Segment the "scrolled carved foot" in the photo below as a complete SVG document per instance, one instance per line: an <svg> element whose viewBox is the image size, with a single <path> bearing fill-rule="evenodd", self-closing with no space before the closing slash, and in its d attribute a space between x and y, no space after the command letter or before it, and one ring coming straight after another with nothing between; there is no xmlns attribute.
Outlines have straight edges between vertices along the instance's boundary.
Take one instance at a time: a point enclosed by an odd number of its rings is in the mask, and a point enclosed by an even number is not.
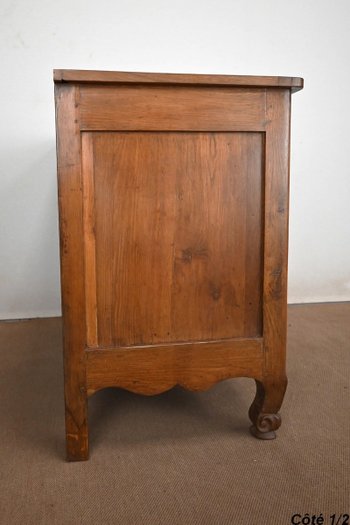
<svg viewBox="0 0 350 525"><path fill-rule="evenodd" d="M258 439L269 440L277 438L275 432L281 425L281 417L278 411L282 403L287 384L286 378L279 381L256 381L256 385L257 389L255 398L249 410L249 416L253 424L250 428L252 435Z"/></svg>
<svg viewBox="0 0 350 525"><path fill-rule="evenodd" d="M279 414L260 414L257 419L255 424L250 427L250 430L253 436L260 439L267 440L275 439L276 435L275 431L280 427L281 423L281 418Z"/></svg>

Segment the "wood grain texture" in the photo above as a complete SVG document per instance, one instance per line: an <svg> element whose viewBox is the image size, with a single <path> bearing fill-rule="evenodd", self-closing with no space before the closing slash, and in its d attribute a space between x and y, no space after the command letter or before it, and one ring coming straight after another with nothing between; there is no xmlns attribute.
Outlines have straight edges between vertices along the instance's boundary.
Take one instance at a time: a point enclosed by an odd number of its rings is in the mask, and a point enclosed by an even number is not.
<svg viewBox="0 0 350 525"><path fill-rule="evenodd" d="M287 305L288 226L289 186L290 100L290 90L271 89L267 91L266 106L267 117L266 138L264 249L263 330L264 352L265 359L263 380L256 380L256 395L248 414L252 422L251 432L254 436L261 439L272 439L276 438L275 431L281 426L281 417L279 413L287 386L286 367Z"/></svg>
<svg viewBox="0 0 350 525"><path fill-rule="evenodd" d="M87 387L89 396L100 389L112 386L118 386L136 393L147 395L153 395L166 391L178 384L189 390L205 390L217 382L232 377L242 377L263 378L263 352L262 339L256 339L237 339L230 341L221 341L190 344L179 344L141 347L88 350L86 354L87 376Z"/></svg>
<svg viewBox="0 0 350 525"><path fill-rule="evenodd" d="M95 204L94 171L93 143L91 134L81 134L82 168L83 200L84 241L84 258L85 266L84 270L85 286L86 333L88 347L98 347L97 310L96 283L96 257L95 234Z"/></svg>
<svg viewBox="0 0 350 525"><path fill-rule="evenodd" d="M219 87L177 86L155 86L151 85L139 86L96 86L86 85L80 87L80 99L79 106L81 118L80 126L82 130L159 130L224 131L265 130L265 89L251 89Z"/></svg>
<svg viewBox="0 0 350 525"><path fill-rule="evenodd" d="M281 426L281 417L279 413L283 400L287 386L287 377L267 375L264 371L264 377L259 380L256 376L256 395L249 410L249 417L253 424L250 429L252 434L259 439L268 440L275 439L276 435L275 431Z"/></svg>
<svg viewBox="0 0 350 525"><path fill-rule="evenodd" d="M303 79L296 77L266 76L223 75L187 74L154 73L134 72L99 71L82 70L56 69L54 72L54 82L102 83L123 83L127 84L131 83L144 84L150 83L163 84L188 84L217 86L215 85L230 86L257 87L279 87L290 88L295 91L303 88Z"/></svg>
<svg viewBox="0 0 350 525"><path fill-rule="evenodd" d="M60 241L62 297L65 387L65 402L67 458L73 460L87 459L88 453L87 405L86 390L86 377L84 351L86 344L84 270L84 260L82 256L84 249L82 191L80 146L80 135L76 108L77 104L78 92L76 87L71 85L62 85L55 88L56 112L58 185L59 201Z"/></svg>
<svg viewBox="0 0 350 525"><path fill-rule="evenodd" d="M262 228L263 206L263 136L258 133L93 133L95 203L96 269L98 332L99 344L104 347L259 336L262 332Z"/></svg>
<svg viewBox="0 0 350 525"><path fill-rule="evenodd" d="M55 72L57 141L61 251L62 304L63 308L67 454L69 459L86 459L88 454L87 395L106 387L117 386L148 395L164 391L177 384L193 390L204 389L218 381L231 377L246 376L256 379L257 392L249 412L253 434L260 439L272 439L281 422L279 413L287 383L285 368L287 277L290 98L292 91L302 88L302 80L286 77L237 77L87 72L60 70Z"/></svg>
<svg viewBox="0 0 350 525"><path fill-rule="evenodd" d="M265 197L267 205L265 209L264 262L264 321L264 341L266 361L265 374L285 379L286 342L287 322L287 276L288 254L288 219L289 197L289 140L290 118L290 91L269 90L267 94L267 112L269 123L266 133Z"/></svg>

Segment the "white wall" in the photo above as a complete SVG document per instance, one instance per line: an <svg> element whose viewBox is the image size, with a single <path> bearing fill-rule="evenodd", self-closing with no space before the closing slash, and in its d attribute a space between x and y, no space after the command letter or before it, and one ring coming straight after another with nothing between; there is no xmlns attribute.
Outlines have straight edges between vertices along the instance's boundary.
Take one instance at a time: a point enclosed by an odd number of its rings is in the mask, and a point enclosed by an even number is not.
<svg viewBox="0 0 350 525"><path fill-rule="evenodd" d="M350 166L348 152L350 137L350 109L349 97L350 75L350 0L175 0L83 0L0 0L1 111L0 128L1 195L0 200L1 256L0 263L0 318L13 318L60 315L60 309L53 89L52 68L102 69L141 71L304 76L305 90L293 95L289 302L350 300Z"/></svg>

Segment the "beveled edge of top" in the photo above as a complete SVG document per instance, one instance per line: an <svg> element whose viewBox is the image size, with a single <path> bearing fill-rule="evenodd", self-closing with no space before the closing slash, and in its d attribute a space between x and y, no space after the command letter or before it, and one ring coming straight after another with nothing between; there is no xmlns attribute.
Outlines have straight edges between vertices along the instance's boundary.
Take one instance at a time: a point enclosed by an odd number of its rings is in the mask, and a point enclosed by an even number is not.
<svg viewBox="0 0 350 525"><path fill-rule="evenodd" d="M304 79L298 77L268 76L219 75L195 74L161 73L129 72L61 69L53 69L53 77L55 83L102 83L145 84L196 85L219 86L231 86L271 88L289 88L294 92L303 89Z"/></svg>

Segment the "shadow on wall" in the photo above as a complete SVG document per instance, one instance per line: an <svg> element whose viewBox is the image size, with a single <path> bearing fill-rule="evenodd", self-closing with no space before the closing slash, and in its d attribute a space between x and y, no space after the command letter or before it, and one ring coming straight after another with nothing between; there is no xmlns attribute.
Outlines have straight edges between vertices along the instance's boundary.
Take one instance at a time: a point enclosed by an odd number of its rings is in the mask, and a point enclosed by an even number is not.
<svg viewBox="0 0 350 525"><path fill-rule="evenodd" d="M15 149L9 151L1 158L4 166L2 175L0 205L1 244L2 254L0 265L0 319L54 316L60 315L59 258L58 215L56 171L56 153L54 140L41 143L31 143L19 151Z"/></svg>

